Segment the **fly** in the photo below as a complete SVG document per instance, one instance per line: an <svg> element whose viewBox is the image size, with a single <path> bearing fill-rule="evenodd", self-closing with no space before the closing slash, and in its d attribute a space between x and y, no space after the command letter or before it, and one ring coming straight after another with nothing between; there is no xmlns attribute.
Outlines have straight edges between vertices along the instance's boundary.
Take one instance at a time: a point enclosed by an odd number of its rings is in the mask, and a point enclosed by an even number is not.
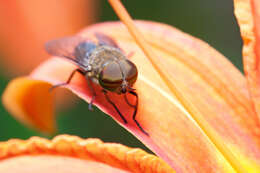
<svg viewBox="0 0 260 173"><path fill-rule="evenodd" d="M91 83L92 82L101 86L103 92L106 99L113 107L119 115L124 123L127 124L127 121L116 105L109 97L107 93L112 92L119 94L124 94L124 98L127 104L134 109L132 117L134 121L138 127L144 134L148 135L148 133L144 130L140 124L136 119L136 115L138 108L138 95L132 87L137 80L138 72L136 67L134 63L127 59L127 58L114 40L106 35L99 33L95 33L98 42L97 44L90 40L77 36L61 38L61 39L49 41L45 46L46 51L51 55L65 58L69 60L73 63L79 67L72 71L72 72L65 83L55 85L50 89L52 89L69 84L73 77L77 72L84 76L87 81L92 94L91 100L89 104L89 110L92 110L92 106L95 99L96 95L95 91ZM131 104L128 100L126 96L127 92L128 93L136 97L136 104Z"/></svg>

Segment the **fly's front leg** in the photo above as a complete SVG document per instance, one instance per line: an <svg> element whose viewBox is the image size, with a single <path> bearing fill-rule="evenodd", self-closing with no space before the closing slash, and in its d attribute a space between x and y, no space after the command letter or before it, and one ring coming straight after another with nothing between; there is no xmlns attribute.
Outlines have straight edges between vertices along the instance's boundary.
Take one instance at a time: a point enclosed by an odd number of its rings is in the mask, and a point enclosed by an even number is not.
<svg viewBox="0 0 260 173"><path fill-rule="evenodd" d="M89 110L93 111L93 107L92 109L93 103L96 97L96 93L92 85L92 83L90 77L86 75L89 88L90 88L92 95L92 97L88 107Z"/></svg>
<svg viewBox="0 0 260 173"><path fill-rule="evenodd" d="M119 110L115 104L109 97L107 94L107 91L106 90L102 90L102 91L104 94L107 101L112 105L119 115L125 124L127 124L127 120L125 118Z"/></svg>
<svg viewBox="0 0 260 173"><path fill-rule="evenodd" d="M51 91L56 88L59 87L64 86L70 83L73 77L76 73L77 72L78 72L84 76L85 76L85 75L87 72L80 69L77 69L73 70L73 71L70 75L66 82L65 83L61 83L53 86L48 90Z"/></svg>
<svg viewBox="0 0 260 173"><path fill-rule="evenodd" d="M149 134L145 131L137 120L136 121L136 116L138 108L138 96L136 92L134 91L129 91L129 93L136 97L136 103L137 104L133 105L130 103L129 102L127 99L126 95L125 97L126 101L128 104L130 106L134 108L134 112L132 117L134 121L139 128L145 135L149 136Z"/></svg>

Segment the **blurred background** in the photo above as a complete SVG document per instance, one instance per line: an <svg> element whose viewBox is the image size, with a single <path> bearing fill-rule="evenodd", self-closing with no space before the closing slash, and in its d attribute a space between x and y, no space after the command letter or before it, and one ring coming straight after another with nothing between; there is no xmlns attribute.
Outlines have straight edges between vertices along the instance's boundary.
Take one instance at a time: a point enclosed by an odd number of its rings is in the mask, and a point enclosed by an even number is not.
<svg viewBox="0 0 260 173"><path fill-rule="evenodd" d="M105 21L118 20L112 9L106 0L62 0L58 1L48 0L29 0L5 1L1 0L0 6L0 93L2 93L8 82L15 77L28 74L31 70L48 57L43 48L44 43L48 40L67 35L73 34L77 32L85 26L90 24ZM135 19L151 20L169 24L205 41L222 53L228 58L242 71L241 48L242 45L237 24L233 14L233 0L198 0L194 1L188 0L166 0L160 1L156 0L144 1L123 0L124 5ZM57 120L58 130L57 134L68 134L77 135L86 138L98 138L108 142L119 142L132 147L138 147L145 148L139 141L124 129L122 128L109 117L96 108L93 113L89 111L87 103L78 99L69 99L73 103L60 106L57 112ZM0 107L0 141L6 140L13 138L27 139L31 136L42 136L42 134L19 123L7 112L1 104ZM51 136L43 136L49 138L53 137Z"/></svg>

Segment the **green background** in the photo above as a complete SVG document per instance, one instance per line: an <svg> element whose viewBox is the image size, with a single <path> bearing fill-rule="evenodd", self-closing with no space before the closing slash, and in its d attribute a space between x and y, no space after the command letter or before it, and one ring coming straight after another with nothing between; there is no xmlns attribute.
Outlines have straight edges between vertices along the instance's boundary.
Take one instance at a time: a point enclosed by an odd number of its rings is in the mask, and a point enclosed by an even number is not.
<svg viewBox="0 0 260 173"><path fill-rule="evenodd" d="M239 30L233 12L233 0L198 0L194 1L190 0L157 0L144 1L124 0L123 2L130 13L135 19L150 20L169 24L205 41L229 58L240 70L242 69L241 50L242 42L239 34ZM103 141L114 142L119 142L129 146L145 148L138 140L112 120L109 116L106 115L96 108L93 112L88 111L88 104L80 99L74 107L57 112L61 116L57 116L58 130L58 134L68 134L77 135L86 138L92 137L102 139ZM0 105L0 140L2 141L14 138L26 139L32 136L43 136L43 135L31 129L29 129L18 122ZM102 0L99 4L99 22L102 21L119 20L114 13L106 0ZM0 93L2 93L9 80L11 80L0 74ZM52 136L44 136L48 138Z"/></svg>

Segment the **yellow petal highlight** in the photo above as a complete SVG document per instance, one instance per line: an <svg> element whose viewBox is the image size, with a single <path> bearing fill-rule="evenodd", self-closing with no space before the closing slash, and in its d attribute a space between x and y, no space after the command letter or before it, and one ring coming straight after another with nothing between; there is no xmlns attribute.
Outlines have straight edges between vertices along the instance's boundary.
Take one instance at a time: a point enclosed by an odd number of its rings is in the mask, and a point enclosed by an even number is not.
<svg viewBox="0 0 260 173"><path fill-rule="evenodd" d="M37 80L33 80L27 77L20 77L22 78L17 78L10 82L4 93L2 97L2 101L4 105L12 115L14 115L17 119L30 126L32 126L44 132L49 133L53 133L55 130L53 110L53 93L48 92L51 85L45 82Z"/></svg>
<svg viewBox="0 0 260 173"><path fill-rule="evenodd" d="M41 173L45 172L54 173L80 172L84 171L105 172L130 172L143 173L147 172L166 173L172 173L174 172L164 161L153 155L147 153L139 149L129 148L120 144L110 143L104 143L97 139L87 139L85 140L78 137L66 135L61 135L50 141L39 137L33 137L26 141L13 139L6 142L0 142L0 171L8 173L14 172L18 170L23 172L32 171Z"/></svg>

